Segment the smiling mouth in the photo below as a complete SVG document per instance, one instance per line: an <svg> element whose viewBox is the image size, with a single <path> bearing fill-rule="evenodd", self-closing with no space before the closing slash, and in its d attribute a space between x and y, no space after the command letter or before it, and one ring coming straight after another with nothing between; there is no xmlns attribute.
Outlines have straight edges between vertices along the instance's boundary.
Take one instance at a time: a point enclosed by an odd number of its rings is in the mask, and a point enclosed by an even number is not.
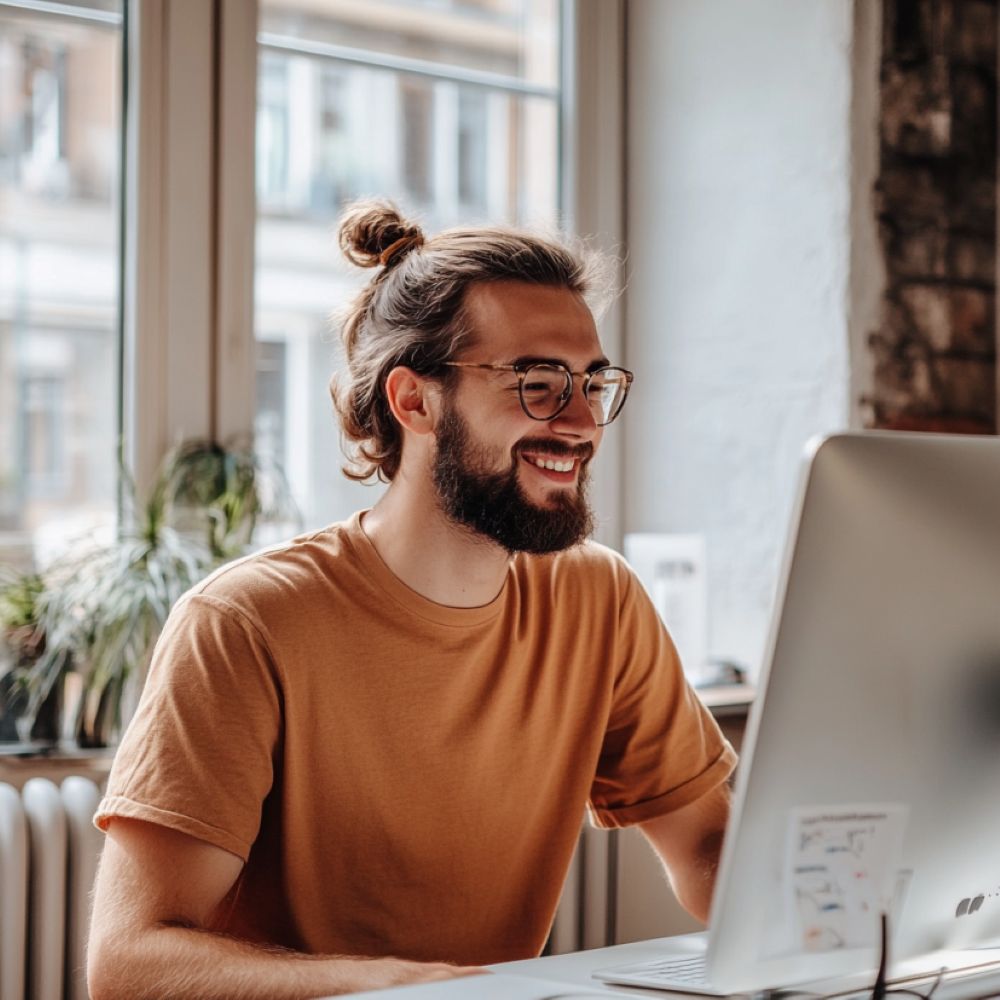
<svg viewBox="0 0 1000 1000"><path fill-rule="evenodd" d="M541 476L550 483L565 485L571 485L577 481L583 460L579 456L555 455L548 453L542 453L522 452L520 457L532 470L534 474Z"/></svg>
<svg viewBox="0 0 1000 1000"><path fill-rule="evenodd" d="M525 455L524 457L527 462L541 469L563 473L573 471L577 464L576 458L555 459L548 457Z"/></svg>

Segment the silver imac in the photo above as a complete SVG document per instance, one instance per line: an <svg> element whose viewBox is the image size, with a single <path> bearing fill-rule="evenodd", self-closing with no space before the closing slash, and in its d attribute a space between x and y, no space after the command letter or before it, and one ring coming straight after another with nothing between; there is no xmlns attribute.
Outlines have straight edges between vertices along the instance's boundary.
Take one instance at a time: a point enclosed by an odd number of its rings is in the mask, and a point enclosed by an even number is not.
<svg viewBox="0 0 1000 1000"><path fill-rule="evenodd" d="M666 978L602 969L598 979L725 995L874 973L879 960L880 912L889 913L891 976L998 961L1000 952L983 950L1000 942L1000 438L865 432L834 435L811 443L805 457L757 700L751 711L705 944L704 980L684 986ZM691 957L691 940L679 946Z"/></svg>

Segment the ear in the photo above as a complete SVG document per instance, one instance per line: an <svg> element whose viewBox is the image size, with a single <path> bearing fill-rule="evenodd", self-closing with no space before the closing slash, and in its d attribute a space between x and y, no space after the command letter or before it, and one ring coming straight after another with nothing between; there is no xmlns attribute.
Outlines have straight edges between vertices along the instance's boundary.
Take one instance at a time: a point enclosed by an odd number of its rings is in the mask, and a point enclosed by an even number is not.
<svg viewBox="0 0 1000 1000"><path fill-rule="evenodd" d="M388 404L394 416L403 428L417 434L424 435L431 433L436 423L437 404L440 397L440 387L437 382L420 375L408 367L400 366L390 370L385 382L385 391Z"/></svg>

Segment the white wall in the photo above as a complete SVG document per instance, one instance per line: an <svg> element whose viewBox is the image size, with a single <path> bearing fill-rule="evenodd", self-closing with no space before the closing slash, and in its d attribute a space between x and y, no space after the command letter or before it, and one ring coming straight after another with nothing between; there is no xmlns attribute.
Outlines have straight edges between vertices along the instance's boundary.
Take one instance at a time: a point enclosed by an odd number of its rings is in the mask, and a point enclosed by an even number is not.
<svg viewBox="0 0 1000 1000"><path fill-rule="evenodd" d="M628 89L626 364L638 375L625 419L624 530L705 532L709 547L710 651L759 667L802 446L813 433L846 428L852 421L848 322L851 257L852 43L853 3L849 0L631 0L627 7Z"/></svg>

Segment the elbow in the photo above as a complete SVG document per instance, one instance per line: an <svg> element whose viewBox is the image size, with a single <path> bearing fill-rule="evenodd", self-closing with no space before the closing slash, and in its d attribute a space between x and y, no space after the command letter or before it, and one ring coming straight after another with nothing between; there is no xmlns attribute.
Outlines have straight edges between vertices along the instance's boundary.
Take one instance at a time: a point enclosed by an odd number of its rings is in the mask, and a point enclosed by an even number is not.
<svg viewBox="0 0 1000 1000"><path fill-rule="evenodd" d="M696 920L707 926L709 921L712 890L711 885L700 884L696 885L671 883L677 900L686 912Z"/></svg>
<svg viewBox="0 0 1000 1000"><path fill-rule="evenodd" d="M109 974L111 964L106 953L108 948L92 934L88 943L86 969L87 990L90 1000L115 1000L115 995Z"/></svg>
<svg viewBox="0 0 1000 1000"><path fill-rule="evenodd" d="M701 840L694 855L684 869L684 878L670 879L677 899L689 914L704 924L708 925L724 834L724 829L709 830Z"/></svg>
<svg viewBox="0 0 1000 1000"><path fill-rule="evenodd" d="M99 934L92 931L88 940L86 970L87 987L90 1000L125 1000L136 996L134 985L138 980L130 971L132 965L127 944L120 939L116 940L114 935Z"/></svg>

